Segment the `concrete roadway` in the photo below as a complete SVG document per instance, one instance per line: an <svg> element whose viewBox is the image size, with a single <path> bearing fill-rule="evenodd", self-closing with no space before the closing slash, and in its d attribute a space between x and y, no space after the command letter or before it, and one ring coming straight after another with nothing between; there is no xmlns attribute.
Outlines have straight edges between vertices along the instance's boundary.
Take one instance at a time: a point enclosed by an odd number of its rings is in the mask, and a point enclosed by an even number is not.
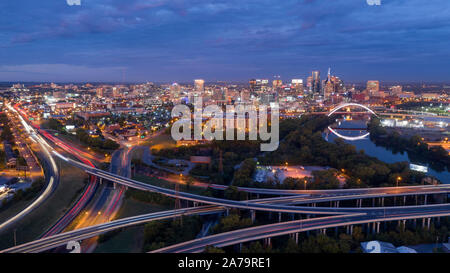
<svg viewBox="0 0 450 273"><path fill-rule="evenodd" d="M156 252L201 252L206 246L211 245L220 247L249 241L305 231L350 225L387 221L448 216L450 213L450 204L440 204L424 206L372 208L361 208L357 214L315 218L273 224L255 227L209 236L175 245L155 251ZM201 206L153 213L121 219L99 225L86 227L72 231L51 236L27 243L1 251L0 253L16 253L41 252L65 245L70 241L74 241L84 240L107 232L113 230L157 220L169 219L181 216L214 214L226 210L222 207L212 206ZM259 200L251 200L255 202L262 202Z"/></svg>
<svg viewBox="0 0 450 273"><path fill-rule="evenodd" d="M78 241L88 239L119 228L140 224L151 221L169 219L185 215L200 215L211 214L223 211L223 208L212 206L204 206L202 207L197 207L166 211L153 213L137 216L121 219L93 226L86 227L40 239L1 251L0 253L32 253L41 252L65 245L70 241Z"/></svg>
<svg viewBox="0 0 450 273"><path fill-rule="evenodd" d="M120 185L117 188L110 183L106 182L101 185L99 194L97 198L91 202L91 204L79 217L78 223L76 225L73 229L79 229L85 227L92 226L108 222L114 217L120 207L123 195L125 191L125 187ZM110 172L120 174L124 176L130 176L131 170L129 156L130 152L128 148L123 148L113 153L110 166ZM83 252L92 252L95 248L97 244L97 240L94 238L83 242L82 247Z"/></svg>
<svg viewBox="0 0 450 273"><path fill-rule="evenodd" d="M358 209L352 208L336 208L314 207L299 207L261 204L257 204L246 201L236 201L210 197L197 195L184 192L180 192L177 194L175 190L155 186L116 175L97 169L93 168L58 155L69 163L84 170L86 172L104 179L121 184L125 186L141 190L160 193L172 197L178 198L195 202L221 206L232 208L236 208L254 210L279 212L288 213L317 214L338 214L359 213ZM438 190L432 191L435 195L439 193L443 194L448 192L448 187L443 188L439 187ZM371 196L371 198L376 197L383 197L385 193L379 193L381 194ZM347 190L341 190L340 194L346 194ZM322 201L336 201L336 197L332 199ZM394 189L398 191L402 191L401 187ZM407 193L411 188L406 188ZM427 191L431 188L427 187Z"/></svg>
<svg viewBox="0 0 450 273"><path fill-rule="evenodd" d="M360 224L373 223L373 231L379 230L379 222L402 220L424 218L441 217L450 215L450 203L443 205L439 205L412 207L388 208L383 212L371 213L349 216L351 215L339 216L323 217L272 224L248 228L209 236L159 249L150 253L197 253L201 252L208 246L223 247L266 238L290 234L294 234L300 232Z"/></svg>
<svg viewBox="0 0 450 273"><path fill-rule="evenodd" d="M57 166L50 151L49 147L45 140L34 132L34 130L27 125L20 115L18 115L19 118L26 131L30 133L30 137L40 145L42 151L43 157L43 166L47 184L45 188L41 193L39 197L33 201L30 205L20 212L14 216L4 222L0 224L0 230L3 230L15 223L27 215L38 207L50 197L54 192L58 186L59 182L59 175ZM6 106L13 112L17 114L17 111L9 105Z"/></svg>

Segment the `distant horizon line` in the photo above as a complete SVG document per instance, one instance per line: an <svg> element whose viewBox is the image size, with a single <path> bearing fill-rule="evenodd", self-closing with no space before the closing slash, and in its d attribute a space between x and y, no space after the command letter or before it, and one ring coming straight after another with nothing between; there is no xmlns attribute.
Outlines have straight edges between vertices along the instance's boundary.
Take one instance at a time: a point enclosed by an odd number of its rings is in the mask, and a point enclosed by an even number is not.
<svg viewBox="0 0 450 273"><path fill-rule="evenodd" d="M0 85L3 84L52 84L50 83L59 84L121 84L143 84L147 83L162 84L171 84L175 83L182 84L193 84L195 78L190 81L150 81L152 80L144 81L82 81L21 81L0 81ZM447 81L386 81L374 79L369 80L355 81L349 81L344 84L358 84L367 83L367 81L378 81L382 84L450 84L450 81L446 82ZM236 80L237 81L215 80L205 80L205 84L212 83L218 83L241 84L248 84L250 80L246 81L242 81ZM266 78L260 78L263 79L268 79Z"/></svg>

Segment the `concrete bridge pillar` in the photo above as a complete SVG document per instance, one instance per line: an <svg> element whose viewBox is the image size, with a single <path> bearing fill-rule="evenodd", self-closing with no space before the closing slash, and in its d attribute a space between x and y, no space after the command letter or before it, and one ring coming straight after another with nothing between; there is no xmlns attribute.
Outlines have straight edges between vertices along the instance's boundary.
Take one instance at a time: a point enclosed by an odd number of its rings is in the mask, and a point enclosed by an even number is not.
<svg viewBox="0 0 450 273"><path fill-rule="evenodd" d="M357 202L357 206L361 208L362 206L362 199L358 199Z"/></svg>
<svg viewBox="0 0 450 273"><path fill-rule="evenodd" d="M406 229L406 220L403 220L403 227L402 228L404 232Z"/></svg>
<svg viewBox="0 0 450 273"><path fill-rule="evenodd" d="M416 206L417 204L418 206L418 195L415 195Z"/></svg>
<svg viewBox="0 0 450 273"><path fill-rule="evenodd" d="M406 194L403 199L403 205L406 205Z"/></svg>
<svg viewBox="0 0 450 273"><path fill-rule="evenodd" d="M251 212L251 218L253 224L255 220L255 211L253 210L249 211Z"/></svg>
<svg viewBox="0 0 450 273"><path fill-rule="evenodd" d="M103 182L103 178L100 177L99 182L101 186Z"/></svg>
<svg viewBox="0 0 450 273"><path fill-rule="evenodd" d="M281 212L279 212L278 215L278 222L281 222Z"/></svg>
<svg viewBox="0 0 450 273"><path fill-rule="evenodd" d="M264 244L266 247L271 246L271 238L269 237L264 239Z"/></svg>
<svg viewBox="0 0 450 273"><path fill-rule="evenodd" d="M113 188L116 189L116 183L113 183Z"/></svg>
<svg viewBox="0 0 450 273"><path fill-rule="evenodd" d="M375 207L375 198L373 198L372 201L372 207Z"/></svg>
<svg viewBox="0 0 450 273"><path fill-rule="evenodd" d="M340 207L339 206L340 201L337 201L336 203L336 207Z"/></svg>
<svg viewBox="0 0 450 273"><path fill-rule="evenodd" d="M297 245L298 243L299 237L299 233L295 233L295 241Z"/></svg>
<svg viewBox="0 0 450 273"><path fill-rule="evenodd" d="M350 235L354 234L353 233L353 225L351 225L350 228Z"/></svg>
<svg viewBox="0 0 450 273"><path fill-rule="evenodd" d="M425 195L424 198L424 205L427 205L427 195Z"/></svg>
<svg viewBox="0 0 450 273"><path fill-rule="evenodd" d="M428 230L429 228L430 230L431 218L426 219L428 220L427 226Z"/></svg>
<svg viewBox="0 0 450 273"><path fill-rule="evenodd" d="M385 207L384 206L384 197L381 198L382 202L381 206Z"/></svg>
<svg viewBox="0 0 450 273"><path fill-rule="evenodd" d="M380 222L375 223L377 224L376 231L377 235L379 233L380 229Z"/></svg>

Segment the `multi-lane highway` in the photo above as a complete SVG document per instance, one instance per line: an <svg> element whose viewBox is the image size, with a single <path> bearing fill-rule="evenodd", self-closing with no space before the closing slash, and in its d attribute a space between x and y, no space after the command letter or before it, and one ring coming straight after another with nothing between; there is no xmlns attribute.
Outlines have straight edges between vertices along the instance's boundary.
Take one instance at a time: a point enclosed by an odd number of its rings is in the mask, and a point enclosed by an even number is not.
<svg viewBox="0 0 450 273"><path fill-rule="evenodd" d="M43 138L36 134L33 128L32 128L24 121L20 115L18 115L19 118L26 131L30 134L30 137L40 145L44 160L43 163L47 183L45 188L37 199L36 199L28 206L23 210L14 216L4 222L0 224L0 230L4 229L21 219L27 215L38 207L47 200L56 189L58 185L59 181L59 177L58 170L57 166L50 151L52 149L48 145ZM13 112L17 114L17 112L14 108L7 104L8 109Z"/></svg>
<svg viewBox="0 0 450 273"><path fill-rule="evenodd" d="M83 170L89 174L120 185L141 190L160 193L168 196L210 205L206 206L162 212L138 216L87 227L45 238L6 250L3 252L38 252L48 250L63 245L71 240L83 240L111 230L154 220L167 219L183 215L216 213L228 208L234 208L285 213L295 213L311 215L335 215L330 217L323 217L268 225L205 237L159 250L159 252L201 252L207 245L224 246L264 238L303 231L356 224L398 220L450 216L450 204L394 207L358 207L354 208L330 207L310 207L292 206L296 204L327 202L354 199L377 198L396 196L431 194L448 194L450 189L448 185L407 187L339 190L313 191L300 191L261 189L239 188L249 192L261 194L292 195L281 197L243 201L235 201L180 192L147 184L122 176L101 170L96 168L67 158L53 150L53 154L70 164Z"/></svg>
<svg viewBox="0 0 450 273"><path fill-rule="evenodd" d="M111 230L154 220L168 219L182 215L216 213L222 211L227 207L233 207L266 211L289 212L309 214L341 215L333 220L339 219L339 222L321 222L329 217L314 218L315 223L307 228L312 229L318 229L336 226L403 219L436 217L449 215L450 204L407 207L378 207L346 208L323 208L283 206L271 205L276 203L293 204L300 202L311 202L314 197L302 196L294 196L270 198L261 200L235 201L206 197L180 192L177 197L197 202L214 204L219 206L204 206L172 211L161 212L118 220L108 223L84 228L66 233L55 235L6 250L4 252L38 252L48 250L63 245L72 240L83 240ZM149 185L93 168L66 158L54 152L58 156L75 166L79 167L92 174L117 183L142 190L159 192L171 196L177 195L173 190L165 189ZM268 233L265 228L248 237L244 240L251 240L301 231L304 229L291 229L292 222L274 224L282 230L276 230L270 231L271 226ZM187 245L189 252L200 251L207 245L211 245L212 241L203 241L199 246L192 246L190 241L173 249L164 249L160 251L184 251ZM433 194L448 193L448 188L444 186L431 187L426 186L414 188L413 192L419 195L421 189ZM340 195L324 197L315 196L320 199L328 198L345 200L355 198L364 198L365 193L345 195L341 190ZM411 193L411 187L404 187L405 194ZM237 240L229 240L226 244L234 244ZM210 240L211 235L202 239ZM402 192L402 186L396 190ZM217 246L225 245L218 242ZM377 196L384 196L380 192Z"/></svg>
<svg viewBox="0 0 450 273"><path fill-rule="evenodd" d="M405 207L387 208L382 212L375 212L363 213L359 215L351 215L324 217L285 222L248 228L209 236L178 244L152 251L152 253L197 253L201 252L208 246L223 247L237 244L261 239L307 231L353 225L371 223L376 223L374 229L379 229L379 222L402 220L423 218L442 217L450 215L450 204L437 205L412 207Z"/></svg>
<svg viewBox="0 0 450 273"><path fill-rule="evenodd" d="M72 165L82 169L88 173L102 178L128 187L146 191L157 192L171 197L178 198L195 202L200 203L222 206L232 208L266 211L289 213L316 214L323 214L327 215L334 214L338 215L339 214L356 213L359 211L354 208L345 208L309 207L299 207L265 204L257 204L246 201L237 201L204 196L183 192L177 192L171 189L163 188L137 181L110 173L102 170L97 169L64 157L56 153L56 155ZM443 194L448 193L448 187L444 186L439 186L432 192L435 194ZM371 198L378 197L383 197L385 193L381 192L377 195L372 195ZM345 194L347 190L341 190L340 194ZM412 189L408 187L404 191L408 191ZM401 191L401 186L395 189ZM433 187L424 187L428 190L427 191ZM332 201L337 201L335 197Z"/></svg>
<svg viewBox="0 0 450 273"><path fill-rule="evenodd" d="M400 207L390 207L362 208L356 209L359 213L308 219L261 226L210 236L179 244L155 251L156 252L201 252L206 246L211 245L221 247L259 239L305 231L334 227L378 222L411 219L450 216L450 204L438 204L436 205ZM40 252L52 249L56 247L65 245L70 241L74 241L84 240L104 233L113 230L152 221L158 220L169 219L181 216L196 215L203 215L216 213L226 210L222 207L216 206L203 206L153 213L121 219L106 223L88 227L40 239L1 251L5 253L17 252L21 253L28 252ZM251 202L258 203L269 203L273 201L279 201L276 198L264 200L251 200Z"/></svg>
<svg viewBox="0 0 450 273"><path fill-rule="evenodd" d="M90 226L44 238L1 251L0 253L20 253L41 252L65 245L70 241L78 241L94 237L109 231L129 226L140 224L151 221L168 219L185 215L185 216L192 215L202 215L220 212L223 208L212 206L204 206L206 207L187 208L183 209L166 211L153 213L132 217L122 219L94 226Z"/></svg>

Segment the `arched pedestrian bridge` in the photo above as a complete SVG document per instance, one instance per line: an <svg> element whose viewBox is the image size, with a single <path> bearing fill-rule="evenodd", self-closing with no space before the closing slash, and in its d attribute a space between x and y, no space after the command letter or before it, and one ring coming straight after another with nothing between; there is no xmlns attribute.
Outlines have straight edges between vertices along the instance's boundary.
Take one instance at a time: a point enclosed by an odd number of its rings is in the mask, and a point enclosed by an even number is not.
<svg viewBox="0 0 450 273"><path fill-rule="evenodd" d="M344 103L337 106L329 112L328 117L332 116L335 113L341 109L349 107L353 107L362 108L366 110L370 113L376 116L378 116L373 110L366 106L361 104L355 103ZM328 126L328 130L337 136L343 139L351 141L355 141L357 140L364 139L370 135L370 133L368 132L362 135L358 136L346 136L341 134L334 129Z"/></svg>

